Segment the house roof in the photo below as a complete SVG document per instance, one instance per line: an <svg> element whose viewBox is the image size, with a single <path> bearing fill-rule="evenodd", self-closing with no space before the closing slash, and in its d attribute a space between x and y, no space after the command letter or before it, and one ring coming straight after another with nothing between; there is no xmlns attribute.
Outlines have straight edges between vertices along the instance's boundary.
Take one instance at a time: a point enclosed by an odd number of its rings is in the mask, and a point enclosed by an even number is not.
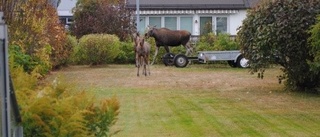
<svg viewBox="0 0 320 137"><path fill-rule="evenodd" d="M199 9L203 10L208 9L246 9L251 7L257 0L139 0L139 8L142 10L160 10L158 9L165 10L182 10L189 9L187 10L194 9L192 10ZM136 9L136 0L127 0L127 7L131 9Z"/></svg>

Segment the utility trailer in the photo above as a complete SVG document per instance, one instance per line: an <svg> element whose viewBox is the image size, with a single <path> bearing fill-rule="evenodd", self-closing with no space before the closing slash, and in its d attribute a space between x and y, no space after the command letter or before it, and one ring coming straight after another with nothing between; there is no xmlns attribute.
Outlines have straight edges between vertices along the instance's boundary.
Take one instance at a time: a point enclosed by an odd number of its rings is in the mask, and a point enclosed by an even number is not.
<svg viewBox="0 0 320 137"><path fill-rule="evenodd" d="M229 51L199 51L197 57L188 57L183 54L174 55L173 53L166 53L162 58L163 63L167 66L175 65L177 67L182 68L187 66L189 62L193 60L202 63L206 63L212 61L227 61L230 66L232 67L236 67L245 68L249 67L249 64L247 59L245 59L239 50L233 50Z"/></svg>

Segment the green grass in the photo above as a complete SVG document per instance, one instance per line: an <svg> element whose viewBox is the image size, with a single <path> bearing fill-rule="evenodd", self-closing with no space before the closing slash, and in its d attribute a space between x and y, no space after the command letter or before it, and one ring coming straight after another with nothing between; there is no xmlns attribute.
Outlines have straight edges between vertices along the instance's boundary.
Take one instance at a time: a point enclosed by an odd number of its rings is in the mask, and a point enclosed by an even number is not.
<svg viewBox="0 0 320 137"><path fill-rule="evenodd" d="M210 65L204 67L196 65L181 69L172 67L154 66L151 67L151 76L145 77L136 77L136 72L134 66L120 65L112 65L93 68L82 66L72 67L65 70L54 73L51 77L58 75L63 75L68 79L78 84L80 88L88 89L99 97L109 97L116 96L119 100L121 105L119 118L116 124L111 129L115 137L125 137L129 136L148 137L161 137L165 136L180 137L249 136L255 137L284 136L320 136L320 97L316 95L309 95L298 93L283 91L283 85L279 85L275 76L279 73L278 68L267 70L265 80L258 79L253 75L249 75L247 69L238 69L226 67L220 67L216 68Z"/></svg>

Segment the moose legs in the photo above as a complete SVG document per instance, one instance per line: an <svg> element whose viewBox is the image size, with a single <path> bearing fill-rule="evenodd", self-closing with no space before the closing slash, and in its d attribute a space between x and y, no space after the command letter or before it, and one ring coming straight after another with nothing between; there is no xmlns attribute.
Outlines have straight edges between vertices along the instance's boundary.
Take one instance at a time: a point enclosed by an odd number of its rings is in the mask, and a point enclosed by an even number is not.
<svg viewBox="0 0 320 137"><path fill-rule="evenodd" d="M139 76L139 70L141 65L141 61L140 57L136 54L136 58L135 58L137 70L137 76Z"/></svg>
<svg viewBox="0 0 320 137"><path fill-rule="evenodd" d="M137 76L141 75L139 73L140 67L144 67L142 69L142 74L146 76L149 74L150 75L149 59L147 56L136 56L136 60L137 72ZM148 74L147 72L147 66L148 67Z"/></svg>
<svg viewBox="0 0 320 137"><path fill-rule="evenodd" d="M183 45L186 49L186 54L184 55L188 56L188 55L193 53L193 47L190 45L190 41L188 42L184 45Z"/></svg>
<svg viewBox="0 0 320 137"><path fill-rule="evenodd" d="M160 46L156 46L155 54L154 55L153 60L151 64L152 66L154 63L159 50ZM165 49L168 54L170 51L168 46L164 46Z"/></svg>
<svg viewBox="0 0 320 137"><path fill-rule="evenodd" d="M156 57L158 53L160 47L156 46L155 54L154 55L153 60L151 64L152 66L154 64Z"/></svg>

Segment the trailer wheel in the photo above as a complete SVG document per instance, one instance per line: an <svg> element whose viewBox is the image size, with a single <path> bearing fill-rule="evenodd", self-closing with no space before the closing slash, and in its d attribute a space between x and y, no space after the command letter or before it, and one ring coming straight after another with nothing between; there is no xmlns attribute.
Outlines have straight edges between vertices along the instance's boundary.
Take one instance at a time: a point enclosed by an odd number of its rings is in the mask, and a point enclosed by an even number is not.
<svg viewBox="0 0 320 137"><path fill-rule="evenodd" d="M248 68L249 66L249 62L248 64L249 60L245 59L241 54L237 59L237 66L241 68Z"/></svg>
<svg viewBox="0 0 320 137"><path fill-rule="evenodd" d="M167 66L172 66L174 64L174 60L175 54L171 53L166 53L162 58L162 60L166 67Z"/></svg>
<svg viewBox="0 0 320 137"><path fill-rule="evenodd" d="M233 67L237 67L237 63L232 60L228 60L228 64L232 67L235 68Z"/></svg>
<svg viewBox="0 0 320 137"><path fill-rule="evenodd" d="M174 65L179 68L183 68L186 67L189 62L188 58L186 58L188 57L182 54L179 54L175 56L174 59Z"/></svg>

